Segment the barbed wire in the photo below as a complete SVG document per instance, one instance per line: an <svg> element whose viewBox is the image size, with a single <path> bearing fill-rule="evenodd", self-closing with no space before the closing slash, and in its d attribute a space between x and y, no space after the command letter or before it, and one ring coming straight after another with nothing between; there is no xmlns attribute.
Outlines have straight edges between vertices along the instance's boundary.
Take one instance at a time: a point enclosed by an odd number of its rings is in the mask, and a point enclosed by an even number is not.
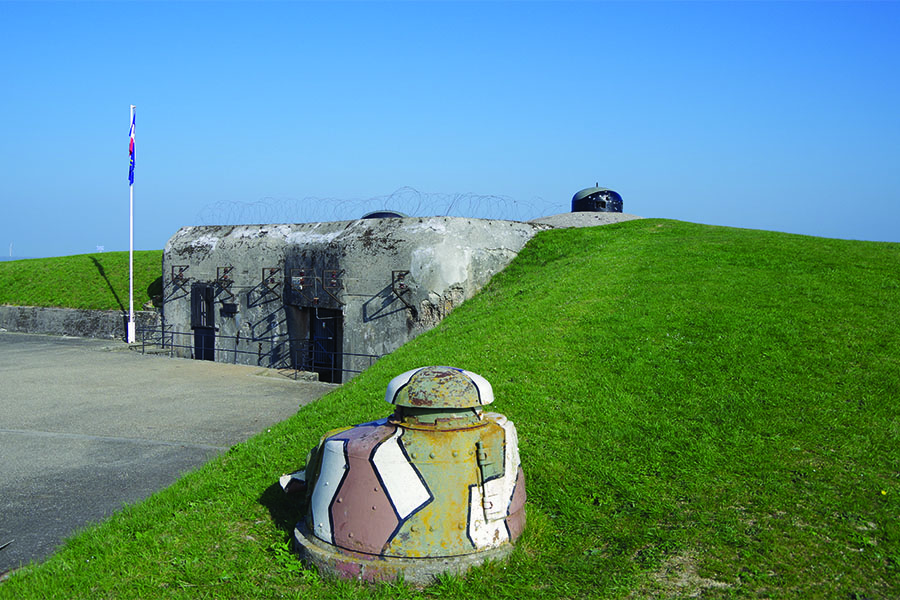
<svg viewBox="0 0 900 600"><path fill-rule="evenodd" d="M378 210L390 210L414 217L437 216L452 216L489 219L528 220L538 216L536 206L544 204L538 197L530 203L499 195L468 193L435 193L423 192L407 186L385 195L361 199L326 198L309 196L301 199L268 197L249 202L233 201L221 201L204 206L198 213L198 222L203 225L229 225L318 222L350 220L357 219L370 212Z"/></svg>

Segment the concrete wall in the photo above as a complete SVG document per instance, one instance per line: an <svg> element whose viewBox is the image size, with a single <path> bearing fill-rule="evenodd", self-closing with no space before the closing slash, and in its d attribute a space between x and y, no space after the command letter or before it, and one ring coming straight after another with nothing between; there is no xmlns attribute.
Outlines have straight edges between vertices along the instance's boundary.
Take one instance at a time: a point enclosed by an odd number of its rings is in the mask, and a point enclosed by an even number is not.
<svg viewBox="0 0 900 600"><path fill-rule="evenodd" d="M376 219L323 223L238 226L184 227L167 242L163 259L163 324L185 347L178 350L180 356L197 355L197 305L206 285L213 302L212 320L216 330L215 360L267 366L302 368L304 344L323 333L319 330L340 323L338 352L342 354L340 368L361 372L372 360L359 355L379 356L391 352L420 333L433 327L457 305L475 294L493 275L504 268L535 233L550 226L543 224L447 217Z"/></svg>
<svg viewBox="0 0 900 600"><path fill-rule="evenodd" d="M20 306L0 306L0 329L7 331L98 338L125 339L125 320L127 315L120 311L110 311ZM160 314L155 311L135 311L135 320L138 327L158 327L161 321Z"/></svg>

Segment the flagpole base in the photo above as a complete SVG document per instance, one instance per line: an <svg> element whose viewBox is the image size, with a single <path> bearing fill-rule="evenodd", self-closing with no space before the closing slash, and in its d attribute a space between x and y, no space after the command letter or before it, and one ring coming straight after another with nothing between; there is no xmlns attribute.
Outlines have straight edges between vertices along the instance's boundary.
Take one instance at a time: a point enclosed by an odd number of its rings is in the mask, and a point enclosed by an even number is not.
<svg viewBox="0 0 900 600"><path fill-rule="evenodd" d="M126 340L128 344L134 343L136 338L135 331L135 324L132 320L127 323L127 331Z"/></svg>

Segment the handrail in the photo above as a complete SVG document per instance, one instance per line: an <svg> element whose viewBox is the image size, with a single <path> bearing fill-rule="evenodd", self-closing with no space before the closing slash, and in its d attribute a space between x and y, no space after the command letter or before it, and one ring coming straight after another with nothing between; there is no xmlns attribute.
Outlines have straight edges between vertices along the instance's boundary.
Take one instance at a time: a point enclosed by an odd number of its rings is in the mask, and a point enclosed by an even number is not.
<svg viewBox="0 0 900 600"><path fill-rule="evenodd" d="M256 365L268 368L316 372L334 381L336 373L347 374L359 374L379 359L382 355L328 351L314 340L301 338L278 337L274 336L257 338L223 335L214 330L209 335L214 338L215 356L223 355L231 359L216 361ZM187 349L193 357L195 348L193 331L178 331L169 326L149 327L136 328L141 344L141 354L146 354L149 348L157 347L164 350L168 349L169 357L176 357L176 349ZM364 363L368 358L368 364L358 369L345 367L346 358L361 359L351 362ZM257 351L239 348L239 343L257 343ZM263 344L272 344L268 351L263 352ZM246 356L255 356L256 360L246 360Z"/></svg>

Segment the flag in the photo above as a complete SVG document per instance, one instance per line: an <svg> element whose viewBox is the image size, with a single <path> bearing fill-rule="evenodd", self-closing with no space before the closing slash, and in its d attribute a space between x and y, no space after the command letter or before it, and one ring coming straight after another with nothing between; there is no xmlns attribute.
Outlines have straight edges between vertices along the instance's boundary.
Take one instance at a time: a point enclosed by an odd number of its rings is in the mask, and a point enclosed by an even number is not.
<svg viewBox="0 0 900 600"><path fill-rule="evenodd" d="M132 106L132 118L129 135L130 139L129 144L130 164L129 171L129 181L130 185L133 185L134 179L135 157L135 118L136 112Z"/></svg>

